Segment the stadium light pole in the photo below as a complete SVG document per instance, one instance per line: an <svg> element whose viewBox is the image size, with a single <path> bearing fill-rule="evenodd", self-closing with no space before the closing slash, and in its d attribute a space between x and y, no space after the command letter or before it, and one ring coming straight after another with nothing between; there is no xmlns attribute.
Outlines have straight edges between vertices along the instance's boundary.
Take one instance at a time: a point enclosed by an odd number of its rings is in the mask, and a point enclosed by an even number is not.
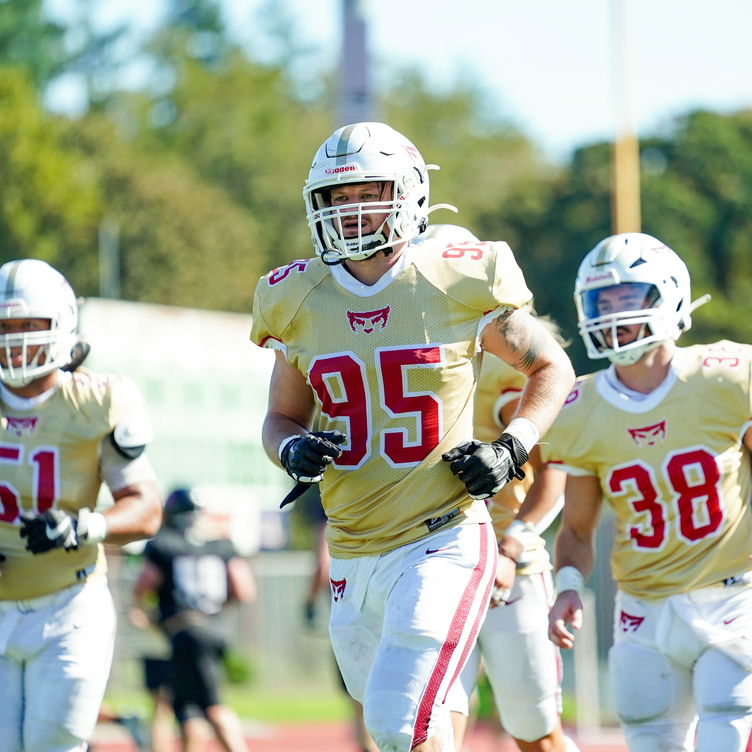
<svg viewBox="0 0 752 752"><path fill-rule="evenodd" d="M339 121L337 127L351 123L374 120L374 107L370 83L367 41L367 26L363 0L342 0L342 9L343 37L340 69L338 115Z"/></svg>
<svg viewBox="0 0 752 752"><path fill-rule="evenodd" d="M639 143L632 123L629 28L628 6L629 0L612 0L611 7L614 112L615 120L615 134L612 155L612 233L641 232L640 178L639 169Z"/></svg>

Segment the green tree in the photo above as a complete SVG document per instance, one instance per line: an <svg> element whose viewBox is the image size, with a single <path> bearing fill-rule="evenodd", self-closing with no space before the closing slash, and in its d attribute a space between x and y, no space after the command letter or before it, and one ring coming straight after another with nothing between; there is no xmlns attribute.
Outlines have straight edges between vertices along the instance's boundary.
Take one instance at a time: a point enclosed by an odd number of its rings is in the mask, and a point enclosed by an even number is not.
<svg viewBox="0 0 752 752"><path fill-rule="evenodd" d="M687 344L724 338L747 342L752 340L752 280L746 247L750 221L746 211L752 197L752 132L750 112L728 116L696 111L678 120L673 131L659 138L644 139L641 145L643 230L669 244L686 262L692 276L695 297L710 291L714 302L698 311L691 331L680 340ZM570 352L578 372L592 371L603 363L587 359L578 337L572 296L577 269L586 252L611 232L611 148L609 143L597 143L576 150L570 163L556 176L521 181L495 213L485 216L490 234L509 240L535 293L537 310L553 315L573 342Z"/></svg>
<svg viewBox="0 0 752 752"><path fill-rule="evenodd" d="M748 247L752 224L749 208L752 203L752 110L729 115L700 111L692 112L679 119L670 137L649 139L643 145L643 194L645 225L670 245L686 260L692 274L695 294L712 293L712 303L698 311L690 336L702 339L723 337L740 341L752 341L752 277Z"/></svg>
<svg viewBox="0 0 752 752"><path fill-rule="evenodd" d="M198 178L188 166L168 156L160 158L140 152L134 144L122 138L115 127L102 116L94 114L69 126L66 139L68 147L84 158L90 175L101 189L106 212L101 216L118 229L122 297L131 300L202 308L249 311L255 281L263 270L254 251L258 228L251 216L235 203L225 191Z"/></svg>
<svg viewBox="0 0 752 752"><path fill-rule="evenodd" d="M330 112L319 105L307 105L298 99L288 78L282 69L252 63L239 51L229 56L221 70L211 69L187 57L181 61L175 86L170 95L171 117L155 122L151 115L154 105L143 112L140 144L152 153L170 153L191 166L202 179L222 188L257 221L258 231L253 241L255 255L269 268L312 254L309 232L306 227L301 190L315 149L331 129Z"/></svg>
<svg viewBox="0 0 752 752"><path fill-rule="evenodd" d="M0 162L3 178L0 188L0 262L23 257L32 257L46 260L68 275L74 285L88 286L91 281L89 266L92 260L97 225L101 210L101 197L96 185L91 181L83 160L65 149L60 140L63 122L42 111L29 78L21 72L0 68Z"/></svg>
<svg viewBox="0 0 752 752"><path fill-rule="evenodd" d="M36 87L40 89L62 70L68 58L65 46L65 26L49 19L44 12L44 0L4 0L0 5L0 65L22 67Z"/></svg>
<svg viewBox="0 0 752 752"><path fill-rule="evenodd" d="M384 114L384 120L408 137L418 148L427 162L438 164L441 170L430 172L431 203L450 203L459 209L457 216L443 210L431 215L431 221L437 223L447 222L465 225L476 233L489 237L485 217L498 212L498 207L503 205L511 189L524 175L531 179L545 176L551 171L542 161L532 142L498 113L488 110L486 93L470 80L460 80L443 93L432 92L421 75L409 70L396 73L381 97L381 110Z"/></svg>

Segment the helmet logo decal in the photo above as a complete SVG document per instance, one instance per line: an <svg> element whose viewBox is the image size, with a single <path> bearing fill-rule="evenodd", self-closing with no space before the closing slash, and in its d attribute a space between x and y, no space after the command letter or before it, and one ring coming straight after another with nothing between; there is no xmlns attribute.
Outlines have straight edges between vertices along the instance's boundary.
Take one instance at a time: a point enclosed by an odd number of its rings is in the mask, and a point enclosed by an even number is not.
<svg viewBox="0 0 752 752"><path fill-rule="evenodd" d="M373 311L363 312L359 312L347 311L348 322L353 332L360 333L370 334L377 328L382 330L386 328L390 312L390 305Z"/></svg>
<svg viewBox="0 0 752 752"><path fill-rule="evenodd" d="M665 419L658 423L648 426L631 429L627 429L631 439L635 445L641 447L648 446L652 446L666 439L666 423Z"/></svg>
<svg viewBox="0 0 752 752"><path fill-rule="evenodd" d="M19 438L32 435L34 433L38 420L37 416L19 418L17 417L6 416L3 422L4 427L6 432L14 435Z"/></svg>
<svg viewBox="0 0 752 752"><path fill-rule="evenodd" d="M328 175L337 174L347 172L352 172L357 170L358 166L354 164L345 165L332 168L328 168L323 171Z"/></svg>
<svg viewBox="0 0 752 752"><path fill-rule="evenodd" d="M594 275L587 275L585 280L585 284L593 284L597 282L608 282L612 281L616 282L616 277L613 271L609 269L609 271L600 274Z"/></svg>
<svg viewBox="0 0 752 752"><path fill-rule="evenodd" d="M26 308L23 300L18 298L13 298L13 299L2 301L0 303L0 315L4 318L11 318L16 317L23 318L26 311Z"/></svg>
<svg viewBox="0 0 752 752"><path fill-rule="evenodd" d="M416 147L412 145L405 145L405 149L410 156L417 162L421 161L421 156Z"/></svg>

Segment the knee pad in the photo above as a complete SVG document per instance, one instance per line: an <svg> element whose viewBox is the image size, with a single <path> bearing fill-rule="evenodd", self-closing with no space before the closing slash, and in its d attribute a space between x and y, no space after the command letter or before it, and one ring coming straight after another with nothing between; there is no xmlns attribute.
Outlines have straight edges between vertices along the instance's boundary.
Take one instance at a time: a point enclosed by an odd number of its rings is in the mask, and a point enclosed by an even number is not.
<svg viewBox="0 0 752 752"><path fill-rule="evenodd" d="M692 742L692 734L694 727L691 723L689 729L680 730L669 724L658 724L649 727L631 726L622 725L622 727L629 752L692 752L695 748ZM716 752L720 748L715 748Z"/></svg>
<svg viewBox="0 0 752 752"><path fill-rule="evenodd" d="M505 730L514 738L527 742L534 742L550 734L559 720L558 702L556 697L550 697L533 705L524 701L515 701L508 696L504 703L505 712L501 720Z"/></svg>
<svg viewBox="0 0 752 752"><path fill-rule="evenodd" d="M401 705L398 692L380 692L369 697L368 702L364 705L363 718L365 726L378 748L384 752L407 752L411 749L413 732L412 723L407 719L398 719L393 710Z"/></svg>
<svg viewBox="0 0 752 752"><path fill-rule="evenodd" d="M716 715L702 717L697 726L697 735L694 749L698 752L714 752L719 749L725 752L745 752L752 727L752 716L743 716L728 714L714 714Z"/></svg>
<svg viewBox="0 0 752 752"><path fill-rule="evenodd" d="M717 749L743 752L752 727L752 677L737 661L717 648L710 648L701 655L696 664L694 673L696 702L699 717L696 748L698 752L710 752Z"/></svg>
<svg viewBox="0 0 752 752"><path fill-rule="evenodd" d="M694 673L695 698L700 718L705 714L730 714L737 717L752 714L752 676L734 659L717 648L710 648L703 653L696 663Z"/></svg>
<svg viewBox="0 0 752 752"><path fill-rule="evenodd" d="M672 675L674 671L667 659L657 651L635 643L616 643L609 652L609 670L615 709L621 721L626 724L638 724L659 718L667 714L673 705L673 686Z"/></svg>
<svg viewBox="0 0 752 752"><path fill-rule="evenodd" d="M370 702L364 709L364 723L366 728L381 752L409 752L416 741L414 737L416 720L412 715L410 717L400 716L396 709L405 706L400 692L386 692L370 695ZM433 705L428 726L424 731L425 738L437 737L441 742L442 751L450 752L454 750L453 732L450 713L448 707ZM416 729L419 734L421 729Z"/></svg>

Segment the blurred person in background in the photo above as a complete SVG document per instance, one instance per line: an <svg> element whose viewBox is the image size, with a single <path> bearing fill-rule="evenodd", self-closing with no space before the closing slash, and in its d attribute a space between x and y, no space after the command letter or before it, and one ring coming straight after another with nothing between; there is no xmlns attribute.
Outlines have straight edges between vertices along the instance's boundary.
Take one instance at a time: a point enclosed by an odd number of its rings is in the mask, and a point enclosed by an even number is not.
<svg viewBox="0 0 752 752"><path fill-rule="evenodd" d="M447 703L452 711L456 748L461 751L470 710L470 700L482 667L489 680L501 724L524 752L577 752L577 747L563 732L561 724L561 659L548 637L548 612L553 600L552 567L542 534L557 516L563 503L565 473L548 473L546 487L539 483L530 499L525 499L540 468L539 449L536 445L531 451L525 479L513 480L487 501L498 543L500 556L489 612L479 634L478 641L461 676L450 691ZM525 382L525 376L489 353L484 353L474 403L474 436L482 441L491 441L513 420ZM426 235L446 243L448 247L473 247L479 239L466 228L455 225L430 225ZM565 343L555 323L541 315L538 319L561 345Z"/></svg>
<svg viewBox="0 0 752 752"><path fill-rule="evenodd" d="M262 436L267 455L301 485L319 482L327 522L332 602L329 637L349 693L363 704L366 726L381 751L449 752L454 746L450 715L443 699L465 664L486 613L497 565L497 549L485 499L521 473L529 451L556 415L574 379L570 362L558 343L524 308L532 296L506 242L452 248L423 237L430 213L428 168L414 144L384 123L356 123L337 129L318 149L304 187L304 197L316 258L297 260L260 278L254 298L252 341L276 351ZM473 440L472 405L481 348L495 353L528 377L518 413L501 436L489 443Z"/></svg>
<svg viewBox="0 0 752 752"><path fill-rule="evenodd" d="M93 733L109 675L116 628L115 608L107 583L103 542L119 545L155 534L161 519L161 503L154 472L143 450L152 438L151 423L135 384L121 374L94 373L79 366L83 358L76 352L78 313L76 297L64 276L43 261L23 258L0 266L0 400L2 404L0 463L2 467L0 530L0 747L5 752L81 752ZM111 491L114 503L105 511L94 511L103 482Z"/></svg>
<svg viewBox="0 0 752 752"><path fill-rule="evenodd" d="M318 601L323 591L330 592L329 577L329 568L330 558L328 546L326 542L326 517L321 503L318 486L312 485L297 504L303 504L305 513L313 528L315 538L315 566L309 581L304 604L304 623L309 630L315 630L319 612ZM352 705L354 738L360 752L379 752L365 727L362 705L348 694L348 699ZM347 690L336 662L334 666L338 682L347 695Z"/></svg>
<svg viewBox="0 0 752 752"><path fill-rule="evenodd" d="M171 641L170 673L169 677L174 713L179 722L183 752L201 752L206 746L205 721L211 726L218 742L225 752L245 752L247 748L241 723L235 712L220 701L220 666L227 646L220 613L228 602L250 603L255 597L255 581L247 564L238 554L230 539L206 538L203 528L201 510L194 490L178 487L169 494L164 506L164 522L157 536L148 542L144 550L145 565L132 587L135 606L143 606L151 596L156 596L159 626Z"/></svg>
<svg viewBox="0 0 752 752"><path fill-rule="evenodd" d="M150 742L149 731L143 718L135 714L121 714L108 702L104 701L100 707L97 719L97 724L112 724L120 726L126 730L138 752L157 752ZM90 743L85 752L95 752L97 748Z"/></svg>
<svg viewBox="0 0 752 752"><path fill-rule="evenodd" d="M631 752L666 752L680 750L703 752L743 752L752 724L752 565L749 555L752 530L750 451L752 447L752 346L726 341L679 348L675 341L690 328L692 311L708 297L691 301L689 272L679 256L659 240L643 233L624 233L605 238L584 257L576 277L575 296L580 332L590 358L609 358L610 367L579 379L542 447L543 460L568 473L562 525L556 541L556 600L550 613L550 637L561 648L572 648L582 617L581 591L593 565L593 539L604 499L615 511L615 534L610 566L618 588L609 665L613 701Z"/></svg>
<svg viewBox="0 0 752 752"><path fill-rule="evenodd" d="M169 641L158 625L158 615L152 613L151 604L146 609L135 605L129 609L129 617L132 624L147 633L146 650L142 649L141 661L143 681L143 686L151 700L149 737L150 743L150 752L172 752L173 748L175 716L173 710L171 683L170 679L171 671L169 658L171 647ZM156 644L154 637L165 641L166 645ZM149 601L147 596L143 601Z"/></svg>

